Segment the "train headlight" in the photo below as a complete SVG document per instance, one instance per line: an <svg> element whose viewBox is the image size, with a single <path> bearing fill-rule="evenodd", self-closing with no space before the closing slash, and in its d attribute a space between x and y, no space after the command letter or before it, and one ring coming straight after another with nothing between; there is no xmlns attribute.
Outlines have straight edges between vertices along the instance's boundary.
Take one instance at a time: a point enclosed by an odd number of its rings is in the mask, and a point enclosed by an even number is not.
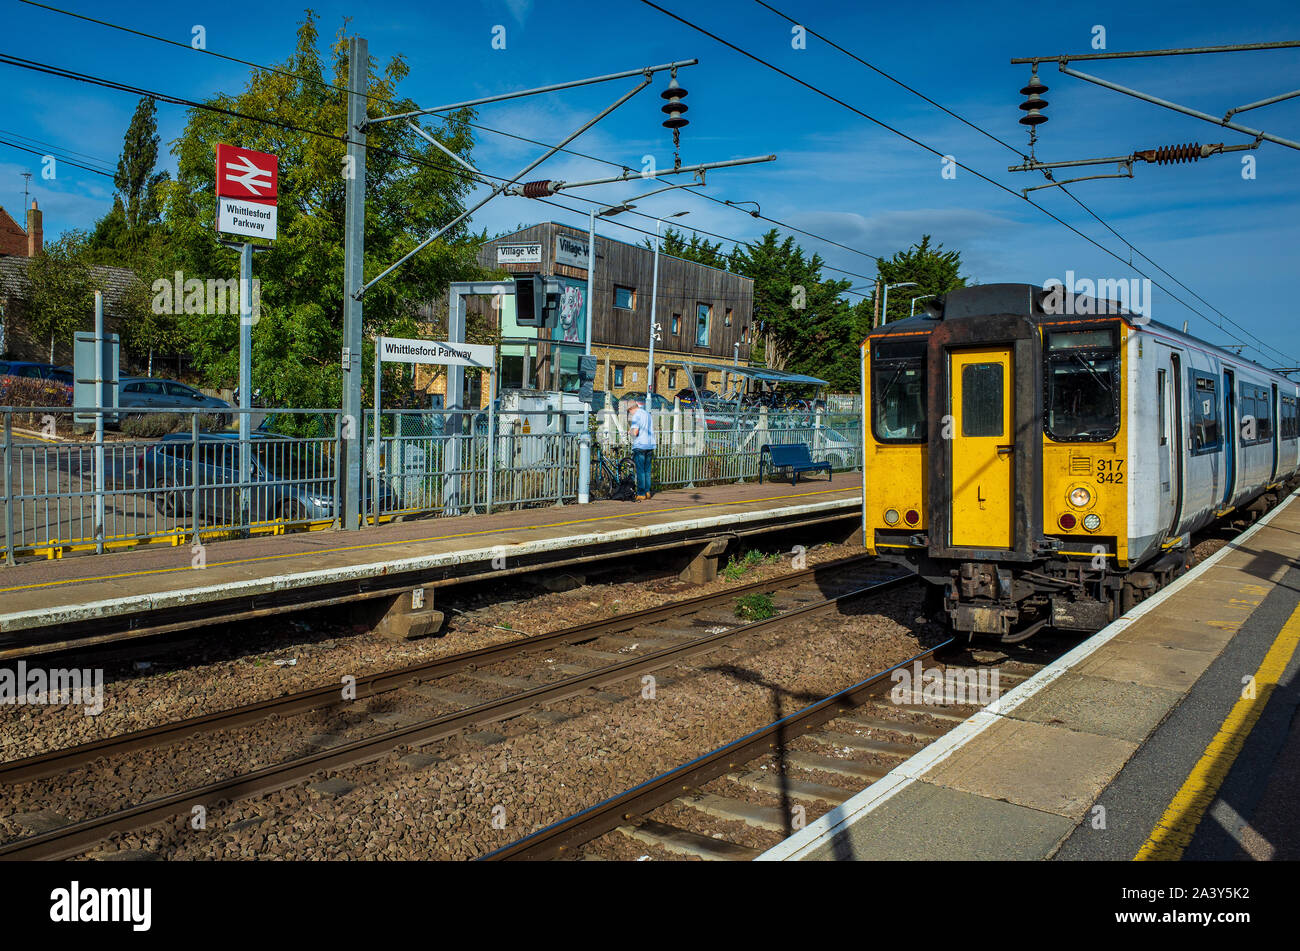
<svg viewBox="0 0 1300 951"><path fill-rule="evenodd" d="M1078 486L1070 490L1068 494L1068 500L1073 507L1084 508L1090 504L1092 500L1092 494L1088 489L1082 486Z"/></svg>
<svg viewBox="0 0 1300 951"><path fill-rule="evenodd" d="M891 508L884 511L884 520L886 524L892 526L897 524L900 519L900 513L896 510Z"/></svg>
<svg viewBox="0 0 1300 951"><path fill-rule="evenodd" d="M1090 513L1084 517L1083 522L1084 528L1089 531L1095 531L1100 527L1101 521L1100 517L1095 513Z"/></svg>

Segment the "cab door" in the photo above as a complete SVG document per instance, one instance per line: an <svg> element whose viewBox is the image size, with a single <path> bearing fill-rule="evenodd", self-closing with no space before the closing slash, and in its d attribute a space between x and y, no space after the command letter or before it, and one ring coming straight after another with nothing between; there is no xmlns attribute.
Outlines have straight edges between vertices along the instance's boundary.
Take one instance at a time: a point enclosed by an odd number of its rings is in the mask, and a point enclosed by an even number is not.
<svg viewBox="0 0 1300 951"><path fill-rule="evenodd" d="M990 349L949 351L950 426L945 426L943 437L951 440L951 546L984 549L1012 549L1013 543L1015 422L1014 418L1012 348L1002 347Z"/></svg>

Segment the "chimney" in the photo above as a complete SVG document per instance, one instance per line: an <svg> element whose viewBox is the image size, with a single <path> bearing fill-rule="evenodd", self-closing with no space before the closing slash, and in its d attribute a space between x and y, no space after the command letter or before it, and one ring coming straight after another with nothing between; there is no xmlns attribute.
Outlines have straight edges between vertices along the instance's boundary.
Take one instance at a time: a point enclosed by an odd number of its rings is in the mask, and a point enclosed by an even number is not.
<svg viewBox="0 0 1300 951"><path fill-rule="evenodd" d="M37 208L37 202L34 198L31 202L31 207L27 212L27 254L29 258L34 257L42 251L43 245L42 212Z"/></svg>

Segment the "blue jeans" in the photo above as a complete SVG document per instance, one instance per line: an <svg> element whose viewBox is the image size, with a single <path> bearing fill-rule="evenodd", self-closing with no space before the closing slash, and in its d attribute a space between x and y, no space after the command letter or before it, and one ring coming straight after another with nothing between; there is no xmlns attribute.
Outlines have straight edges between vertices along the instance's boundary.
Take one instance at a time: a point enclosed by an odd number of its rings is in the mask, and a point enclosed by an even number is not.
<svg viewBox="0 0 1300 951"><path fill-rule="evenodd" d="M649 495L651 487L651 464L653 449L633 449L633 460L636 472L637 490L638 495Z"/></svg>

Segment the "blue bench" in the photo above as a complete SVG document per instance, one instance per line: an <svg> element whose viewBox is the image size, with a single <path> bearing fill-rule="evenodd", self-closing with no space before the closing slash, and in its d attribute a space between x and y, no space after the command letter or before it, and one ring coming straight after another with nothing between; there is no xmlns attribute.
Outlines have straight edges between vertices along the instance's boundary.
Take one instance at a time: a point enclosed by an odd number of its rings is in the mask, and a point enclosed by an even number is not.
<svg viewBox="0 0 1300 951"><path fill-rule="evenodd" d="M828 479L832 479L832 465L828 462L813 462L808 446L802 443L791 444L766 444L761 447L759 466L759 482L762 483L765 468L769 470L781 469L790 471L793 484L797 485L800 472L826 471Z"/></svg>

